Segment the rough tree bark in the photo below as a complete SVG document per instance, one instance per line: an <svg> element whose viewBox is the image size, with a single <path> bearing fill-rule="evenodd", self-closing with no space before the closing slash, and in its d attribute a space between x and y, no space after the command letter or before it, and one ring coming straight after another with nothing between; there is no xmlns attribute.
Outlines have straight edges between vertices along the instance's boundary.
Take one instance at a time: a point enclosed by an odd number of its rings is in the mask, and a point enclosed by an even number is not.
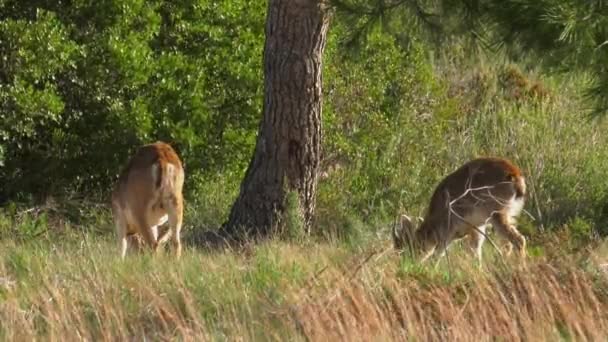
<svg viewBox="0 0 608 342"><path fill-rule="evenodd" d="M321 0L269 0L266 27L266 37L264 53L265 94L262 120L260 126L255 151L240 189L240 193L222 230L229 236L240 240L244 237L265 237L281 227L281 218L285 208L287 194L294 190L298 195L301 213L306 229L309 231L314 211L321 148L322 72L322 60L329 23L328 7Z"/></svg>

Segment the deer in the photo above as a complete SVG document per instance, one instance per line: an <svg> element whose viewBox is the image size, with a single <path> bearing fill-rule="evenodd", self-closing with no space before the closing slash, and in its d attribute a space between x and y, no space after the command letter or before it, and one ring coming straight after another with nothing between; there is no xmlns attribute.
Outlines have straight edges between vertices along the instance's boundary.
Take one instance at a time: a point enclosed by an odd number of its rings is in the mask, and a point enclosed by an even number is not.
<svg viewBox="0 0 608 342"><path fill-rule="evenodd" d="M181 160L173 148L164 142L159 141L154 143L141 146L131 158L121 172L112 192L111 204L121 258L125 258L128 249L140 249L139 239L153 250L155 255L159 247L171 239L177 257L180 258L182 250L180 236L183 219L183 208L184 204L182 191L185 175ZM159 236L158 231L159 227L168 222L169 227Z"/></svg>
<svg viewBox="0 0 608 342"><path fill-rule="evenodd" d="M414 224L409 216L401 215L393 228L393 241L395 249L402 251L407 248L423 263L434 254L438 255L437 262L443 256L451 243L466 237L470 239L471 250L476 256L480 267L482 263L482 247L486 237L486 228L491 225L498 234L509 242L507 255L511 254L514 246L520 257L525 257L526 239L516 228L515 221L523 209L526 192L525 180L520 169L507 159L492 157L472 159L443 179L437 186L432 196L424 218L419 220L418 229L414 229Z"/></svg>

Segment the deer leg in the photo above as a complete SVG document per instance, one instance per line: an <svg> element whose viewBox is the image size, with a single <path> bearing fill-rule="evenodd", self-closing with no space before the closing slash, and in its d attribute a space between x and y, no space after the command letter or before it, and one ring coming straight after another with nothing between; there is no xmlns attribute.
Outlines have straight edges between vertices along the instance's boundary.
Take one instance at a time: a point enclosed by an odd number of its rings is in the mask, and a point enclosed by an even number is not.
<svg viewBox="0 0 608 342"><path fill-rule="evenodd" d="M166 239L171 238L172 244L174 248L177 259L181 256L181 252L182 248L180 238L180 234L183 221L183 198L178 194L176 195L171 195L167 197L163 200L169 219L169 230L166 235Z"/></svg>
<svg viewBox="0 0 608 342"><path fill-rule="evenodd" d="M127 227L126 226L122 220L117 220L116 225L117 231L117 235L119 248L119 252L122 259L124 259L126 255L128 247Z"/></svg>
<svg viewBox="0 0 608 342"><path fill-rule="evenodd" d="M449 231L443 236L438 238L439 241L435 250L435 255L437 255L436 260L435 266L437 267L438 264L442 257L445 255L448 248L451 243L454 239L454 231Z"/></svg>
<svg viewBox="0 0 608 342"><path fill-rule="evenodd" d="M483 244L485 240L485 236L486 226L482 225L473 230L470 234L470 248L471 252L475 255L478 261L478 265L481 266L482 264L482 258Z"/></svg>
<svg viewBox="0 0 608 342"><path fill-rule="evenodd" d="M439 263L446 253L450 243L446 240L439 244L436 250L436 256L435 267L438 267Z"/></svg>
<svg viewBox="0 0 608 342"><path fill-rule="evenodd" d="M141 238L139 234L127 234L128 248L128 250L140 253L142 250L142 242ZM130 229L129 231L135 231L134 229Z"/></svg>
<svg viewBox="0 0 608 342"><path fill-rule="evenodd" d="M526 245L526 241L524 237L516 228L510 221L509 217L505 214L501 212L493 213L492 217L491 222L494 228L501 236L510 241L511 245L515 247L521 257L525 257L526 253L525 249Z"/></svg>
<svg viewBox="0 0 608 342"><path fill-rule="evenodd" d="M168 228L161 233L157 240L159 245L162 245L166 243L172 236L173 232L170 226Z"/></svg>
<svg viewBox="0 0 608 342"><path fill-rule="evenodd" d="M135 217L136 221L137 226L138 225L137 230L141 235L141 236L146 243L152 250L155 254L158 249L158 243L155 236L154 231L148 223L146 218L138 215Z"/></svg>
<svg viewBox="0 0 608 342"><path fill-rule="evenodd" d="M127 225L121 209L113 206L113 214L115 226L118 242L119 252L122 259L124 259L126 255L128 247L127 229Z"/></svg>
<svg viewBox="0 0 608 342"><path fill-rule="evenodd" d="M157 240L158 242L158 225L155 225L150 227L150 230L154 238L154 240Z"/></svg>

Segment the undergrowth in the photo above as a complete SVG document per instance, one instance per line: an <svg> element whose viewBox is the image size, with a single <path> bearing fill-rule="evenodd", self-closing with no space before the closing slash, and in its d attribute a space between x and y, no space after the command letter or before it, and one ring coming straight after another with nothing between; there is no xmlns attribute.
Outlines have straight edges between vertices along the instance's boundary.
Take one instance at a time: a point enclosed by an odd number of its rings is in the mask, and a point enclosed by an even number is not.
<svg viewBox="0 0 608 342"><path fill-rule="evenodd" d="M100 237L85 237L82 241L2 242L0 260L0 337L4 340L129 340L133 339L224 340L401 340L405 339L426 340L553 340L557 339L600 340L608 338L608 279L600 263L608 255L603 244L591 251L570 254L566 257L531 256L524 265L510 259L500 260L488 247L484 264L480 270L474 259L455 246L436 267L421 266L412 262L407 255L400 256L381 240L371 242L357 253L340 243L324 243L297 245L285 242L269 242L252 249L208 252L189 246L178 263L170 253L130 255L124 262L120 260L113 241Z"/></svg>

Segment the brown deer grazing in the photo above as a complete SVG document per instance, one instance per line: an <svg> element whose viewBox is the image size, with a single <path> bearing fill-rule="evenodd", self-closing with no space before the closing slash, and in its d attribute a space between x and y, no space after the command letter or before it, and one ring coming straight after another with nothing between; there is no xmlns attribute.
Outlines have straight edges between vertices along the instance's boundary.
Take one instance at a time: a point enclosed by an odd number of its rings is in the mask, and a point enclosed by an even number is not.
<svg viewBox="0 0 608 342"><path fill-rule="evenodd" d="M470 237L473 249L481 265L482 247L485 237L486 226L490 225L511 244L510 252L513 245L518 251L520 256L525 256L526 239L518 231L514 225L515 219L523 209L526 188L524 179L519 168L507 160L498 158L479 158L468 162L440 182L432 196L426 215L416 231L410 217L403 215L393 229L394 247L400 250L408 248L418 256L422 256L422 263L435 253L442 257L451 242L466 237Z"/></svg>
<svg viewBox="0 0 608 342"><path fill-rule="evenodd" d="M137 234L155 253L159 247L171 238L178 258L181 254L180 232L183 218L183 198L182 191L184 180L184 171L179 157L171 146L162 142L158 142L142 146L130 160L126 167L121 173L112 194L112 210L118 238L121 257L125 257L127 249L136 247ZM168 221L170 226L159 238L158 227Z"/></svg>

